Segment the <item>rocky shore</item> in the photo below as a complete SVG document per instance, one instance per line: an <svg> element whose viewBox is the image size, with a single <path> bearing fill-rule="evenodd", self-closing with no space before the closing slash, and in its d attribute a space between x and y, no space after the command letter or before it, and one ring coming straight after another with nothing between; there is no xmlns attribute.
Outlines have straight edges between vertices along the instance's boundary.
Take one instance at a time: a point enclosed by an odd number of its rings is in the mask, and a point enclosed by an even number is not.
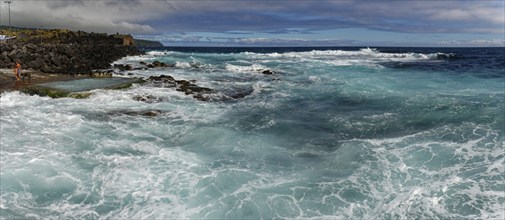
<svg viewBox="0 0 505 220"><path fill-rule="evenodd" d="M55 45L14 44L4 44L0 46L1 55L0 58L0 68L12 68L16 61L20 62L24 69L31 69L46 73L55 73L72 74L87 73L96 69L104 69L109 68L112 62L125 56L141 54L135 46L107 45L108 44L96 45L71 45L67 44Z"/></svg>
<svg viewBox="0 0 505 220"><path fill-rule="evenodd" d="M30 69L44 73L77 74L88 73L93 70L110 68L110 64L116 60L129 55L138 55L142 53L135 45L134 39L129 35L121 35L117 34L113 35L79 32L75 32L63 30L46 30L42 31L32 31L16 32L16 39L0 42L0 68L12 68L16 61L19 61L24 69Z"/></svg>
<svg viewBox="0 0 505 220"><path fill-rule="evenodd" d="M26 79L22 81L16 81L15 77L12 69L0 69L0 93L5 91L20 90L27 87L40 83L50 82L57 81L63 81L84 78L88 77L88 75L69 75L57 74L43 73L31 70L26 70L23 72L30 75L30 80Z"/></svg>
<svg viewBox="0 0 505 220"><path fill-rule="evenodd" d="M176 68L175 64L154 61L150 64L140 60L139 65L125 64L118 64L110 65L115 61L126 56L143 54L135 45L135 41L130 35L112 35L65 31L61 30L51 30L49 31L37 31L17 33L16 39L8 42L0 42L0 92L11 90L18 90L32 95L49 96L55 98L64 97L85 98L90 93L75 93L54 88L42 87L40 85L48 82L72 80L99 77L112 77L113 73L120 75L131 75L131 71L153 69L169 69ZM249 88L240 90L226 90L220 91L200 86L193 80L175 79L167 74L140 79L134 82L147 86L171 88L201 101L226 101L244 98L252 93L253 89ZM20 62L23 68L23 75L32 76L22 81L16 81L12 69L15 62ZM145 96L141 95L133 97L137 101L150 103L160 101L160 98L149 95ZM276 74L270 69L257 69L258 73L269 75ZM200 68L195 63L193 68Z"/></svg>

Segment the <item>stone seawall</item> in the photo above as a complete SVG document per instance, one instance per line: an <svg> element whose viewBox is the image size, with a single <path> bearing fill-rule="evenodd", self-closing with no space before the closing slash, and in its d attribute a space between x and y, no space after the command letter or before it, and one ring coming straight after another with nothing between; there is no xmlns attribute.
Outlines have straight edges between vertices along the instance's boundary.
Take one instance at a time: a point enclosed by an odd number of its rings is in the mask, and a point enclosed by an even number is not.
<svg viewBox="0 0 505 220"><path fill-rule="evenodd" d="M110 64L116 60L129 55L137 55L141 53L135 46L131 45L105 44L35 44L27 43L13 42L11 43L4 43L0 44L0 68L12 68L16 61L20 61L23 68L29 68L47 73L61 73L65 74L88 73L92 70L110 68Z"/></svg>

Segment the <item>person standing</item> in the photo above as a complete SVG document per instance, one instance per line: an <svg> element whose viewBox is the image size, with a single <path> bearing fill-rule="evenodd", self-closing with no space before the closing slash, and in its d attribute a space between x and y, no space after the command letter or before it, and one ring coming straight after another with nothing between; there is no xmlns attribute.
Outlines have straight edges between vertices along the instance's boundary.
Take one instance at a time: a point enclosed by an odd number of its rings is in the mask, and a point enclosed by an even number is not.
<svg viewBox="0 0 505 220"><path fill-rule="evenodd" d="M14 74L16 78L16 81L20 81L21 69L21 65L17 60L14 70Z"/></svg>

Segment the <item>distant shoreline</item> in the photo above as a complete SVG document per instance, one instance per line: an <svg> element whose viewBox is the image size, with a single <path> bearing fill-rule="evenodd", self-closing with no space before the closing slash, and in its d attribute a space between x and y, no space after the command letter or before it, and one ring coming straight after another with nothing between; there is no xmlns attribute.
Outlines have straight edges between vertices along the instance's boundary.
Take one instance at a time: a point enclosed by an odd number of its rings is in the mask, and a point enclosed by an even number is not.
<svg viewBox="0 0 505 220"><path fill-rule="evenodd" d="M462 50L470 51L475 50L493 50L497 48L501 48L505 49L505 47L391 47L383 46L385 47L363 46L317 46L313 47L307 46L301 46L291 47L285 46L267 47L245 46L236 47L222 46L164 46L162 47L152 47L140 48L143 52L156 51L164 51L183 52L206 53L240 53L244 52L261 53L270 53L274 52L279 53L300 52L323 51L335 50L354 51L358 51L362 49L375 49L381 52L388 53L394 53L413 52L422 53L426 51L431 51L435 49L437 52L450 53Z"/></svg>

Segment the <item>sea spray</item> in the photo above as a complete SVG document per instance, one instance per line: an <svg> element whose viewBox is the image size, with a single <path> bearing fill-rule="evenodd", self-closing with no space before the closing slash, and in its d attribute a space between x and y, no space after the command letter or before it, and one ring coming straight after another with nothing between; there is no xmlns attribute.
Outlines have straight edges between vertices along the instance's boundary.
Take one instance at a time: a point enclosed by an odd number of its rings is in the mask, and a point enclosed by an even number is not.
<svg viewBox="0 0 505 220"><path fill-rule="evenodd" d="M391 218L504 218L504 186L505 105L504 76L494 48L483 50L435 48L346 48L264 49L249 48L244 51L227 52L228 48L197 49L187 52L164 48L140 57L129 57L116 62L138 65L140 61L149 62L156 60L177 65L173 67L131 71L133 77L169 75L177 79L194 80L198 84L226 94L248 90L253 91L238 99L200 101L175 89L148 84L136 84L125 90L93 90L93 95L84 99L38 97L16 92L4 92L0 98L1 164L0 179L1 218L81 218L98 219L121 218L285 218L360 218L364 219ZM137 96L156 97L154 102L138 101ZM263 68L275 71L273 75L262 75ZM198 66L185 65L198 61Z"/></svg>

